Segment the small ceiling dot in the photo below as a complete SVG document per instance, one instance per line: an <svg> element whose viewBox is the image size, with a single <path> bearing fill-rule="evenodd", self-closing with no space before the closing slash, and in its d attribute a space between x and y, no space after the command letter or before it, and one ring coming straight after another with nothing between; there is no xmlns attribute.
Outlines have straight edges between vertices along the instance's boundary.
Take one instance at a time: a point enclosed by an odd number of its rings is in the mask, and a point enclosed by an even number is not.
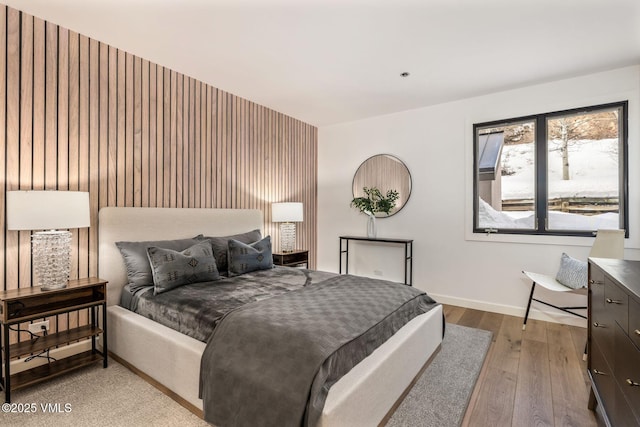
<svg viewBox="0 0 640 427"><path fill-rule="evenodd" d="M411 74L408 72L403 72L399 75L402 77L407 77Z"/></svg>

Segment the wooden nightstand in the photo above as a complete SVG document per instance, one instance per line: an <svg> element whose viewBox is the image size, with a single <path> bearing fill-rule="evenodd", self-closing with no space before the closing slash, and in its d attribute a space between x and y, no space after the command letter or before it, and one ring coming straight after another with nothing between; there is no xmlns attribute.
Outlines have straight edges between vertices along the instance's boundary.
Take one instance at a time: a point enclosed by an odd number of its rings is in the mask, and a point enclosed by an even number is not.
<svg viewBox="0 0 640 427"><path fill-rule="evenodd" d="M0 317L4 364L4 375L0 375L1 384L5 392L5 401L10 404L10 391L41 382L47 379L99 361L103 361L103 367L107 368L107 350L106 281L94 277L69 281L66 288L43 291L40 287L22 288L0 292ZM67 312L90 308L90 324L16 343L9 345L10 326ZM89 338L91 339L91 350L56 360L47 364L35 367L12 375L10 371L12 358L41 353L50 348ZM96 347L96 337L102 333L102 353ZM99 327L97 307L100 307L102 318L102 328Z"/></svg>
<svg viewBox="0 0 640 427"><path fill-rule="evenodd" d="M293 252L281 253L273 253L273 260L274 264L279 266L296 267L302 267L300 266L308 267L308 250L298 250Z"/></svg>

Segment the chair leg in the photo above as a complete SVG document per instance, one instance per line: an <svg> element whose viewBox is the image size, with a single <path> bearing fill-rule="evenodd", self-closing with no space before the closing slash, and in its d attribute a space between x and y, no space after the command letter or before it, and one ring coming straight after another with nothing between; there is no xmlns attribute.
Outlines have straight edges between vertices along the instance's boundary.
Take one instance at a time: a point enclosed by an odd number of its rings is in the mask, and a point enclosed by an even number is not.
<svg viewBox="0 0 640 427"><path fill-rule="evenodd" d="M523 332L526 329L526 325L528 318L529 313L533 297L536 283L534 282L533 281L532 285L529 298L525 316L522 328Z"/></svg>

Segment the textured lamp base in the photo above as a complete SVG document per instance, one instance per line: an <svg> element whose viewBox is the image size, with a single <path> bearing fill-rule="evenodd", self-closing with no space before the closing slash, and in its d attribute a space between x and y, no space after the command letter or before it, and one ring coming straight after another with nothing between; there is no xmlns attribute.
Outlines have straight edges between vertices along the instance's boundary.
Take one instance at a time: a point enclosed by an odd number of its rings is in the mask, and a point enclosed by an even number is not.
<svg viewBox="0 0 640 427"><path fill-rule="evenodd" d="M295 223L289 222L280 223L280 233L281 251L286 253L295 251L296 235L296 230Z"/></svg>
<svg viewBox="0 0 640 427"><path fill-rule="evenodd" d="M36 281L36 285L40 286L44 290L49 290L65 288L67 285L70 270L71 234L69 231L57 231L38 232L32 235L32 243L33 265Z"/></svg>

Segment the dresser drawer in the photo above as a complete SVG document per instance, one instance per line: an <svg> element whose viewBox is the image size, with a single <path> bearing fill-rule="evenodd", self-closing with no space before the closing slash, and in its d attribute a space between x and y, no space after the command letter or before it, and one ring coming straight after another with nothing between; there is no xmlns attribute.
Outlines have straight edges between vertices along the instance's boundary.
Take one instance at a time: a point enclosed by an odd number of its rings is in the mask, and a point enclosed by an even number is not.
<svg viewBox="0 0 640 427"><path fill-rule="evenodd" d="M629 300L629 329L628 333L632 340L639 349L640 347L640 303L631 298Z"/></svg>
<svg viewBox="0 0 640 427"><path fill-rule="evenodd" d="M591 311L590 324L592 344L594 341L602 350L603 354L608 361L612 363L614 355L613 353L614 343L614 329L615 323L613 319L613 313L608 306L604 307L604 299L603 304L592 306Z"/></svg>
<svg viewBox="0 0 640 427"><path fill-rule="evenodd" d="M608 416L613 420L612 426L628 427L640 425L640 421L634 414L624 396L620 385L615 384L615 387L614 410L608 412Z"/></svg>
<svg viewBox="0 0 640 427"><path fill-rule="evenodd" d="M592 307L599 306L599 307L604 306L604 281L605 275L603 271L599 268L589 263L589 284L590 300Z"/></svg>
<svg viewBox="0 0 640 427"><path fill-rule="evenodd" d="M616 322L621 326L625 333L628 333L628 295L608 278L605 278L605 310L611 311L613 319Z"/></svg>
<svg viewBox="0 0 640 427"><path fill-rule="evenodd" d="M625 397L631 408L634 408L635 416L640 424L640 351L618 325L616 326L615 337L615 378Z"/></svg>
<svg viewBox="0 0 640 427"><path fill-rule="evenodd" d="M600 397L603 401L606 413L612 412L614 408L615 385L613 372L610 368L601 351L598 344L591 346L591 353L589 370L595 386L599 392Z"/></svg>

